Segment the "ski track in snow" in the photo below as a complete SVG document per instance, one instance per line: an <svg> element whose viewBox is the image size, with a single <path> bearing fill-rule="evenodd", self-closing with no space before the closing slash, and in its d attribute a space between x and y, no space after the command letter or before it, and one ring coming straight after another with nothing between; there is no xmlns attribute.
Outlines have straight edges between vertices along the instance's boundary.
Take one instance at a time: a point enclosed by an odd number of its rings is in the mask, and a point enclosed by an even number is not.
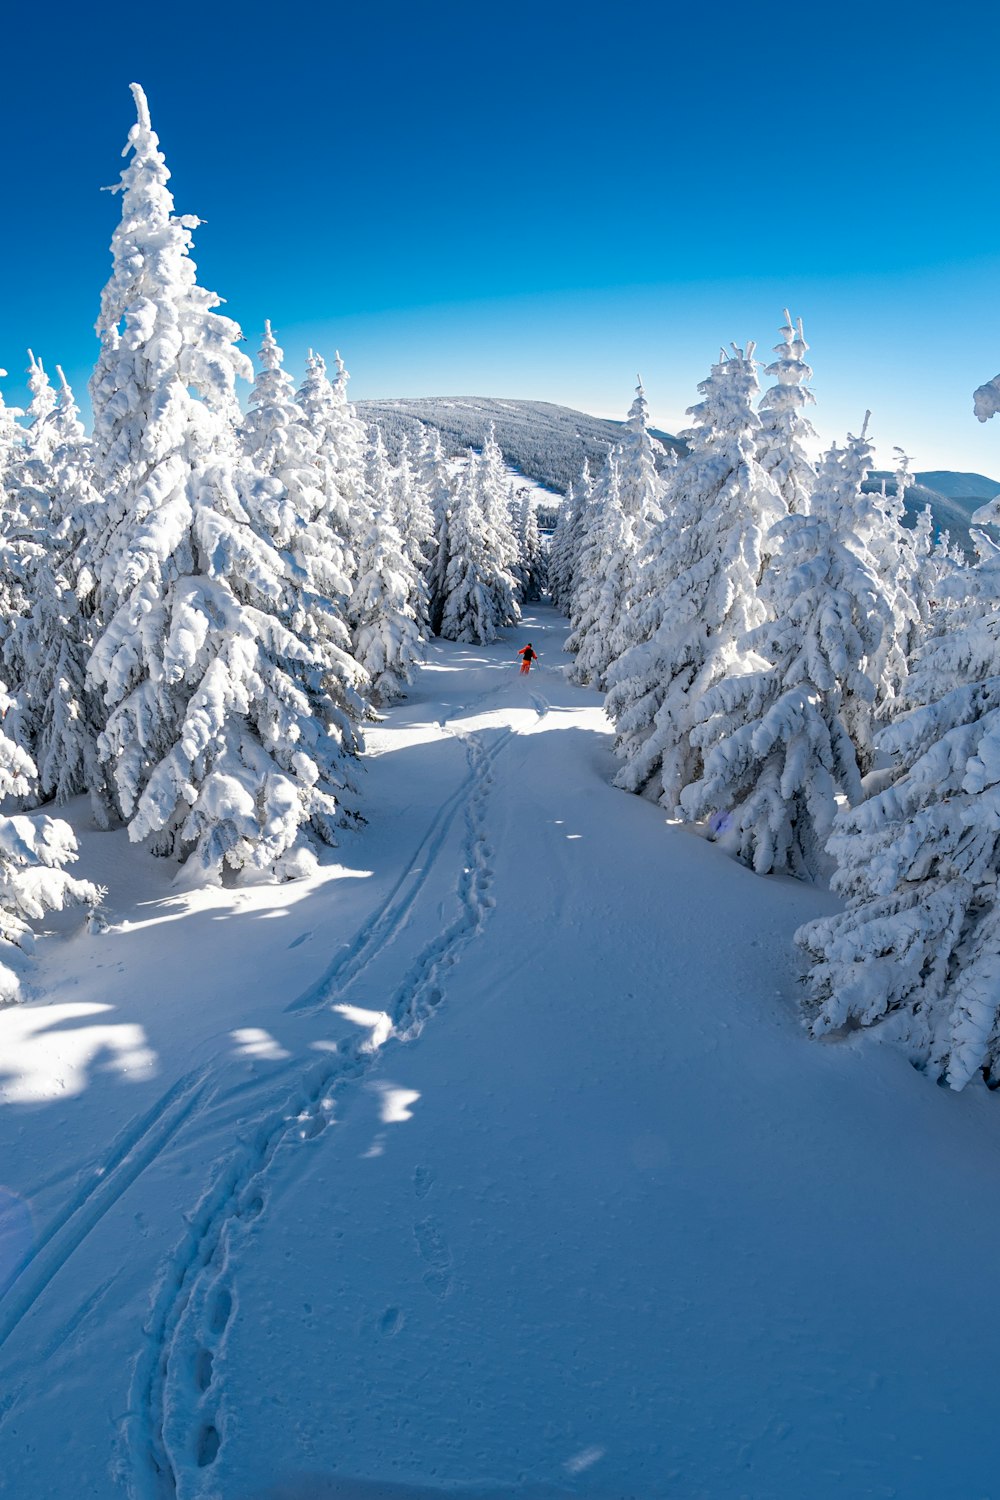
<svg viewBox="0 0 1000 1500"><path fill-rule="evenodd" d="M331 1122L335 1091L366 1077L388 1037L404 1042L416 1037L443 998L443 978L482 926L491 908L492 856L484 821L494 761L515 733L509 726L497 726L495 742L483 745L483 730L440 727L463 741L469 769L457 791L441 807L399 880L347 949L289 1009L308 1015L324 1009L353 982L404 926L460 812L466 821L457 883L458 913L439 935L424 945L401 977L386 1008L390 1026L315 1062L301 1074L296 1089L262 1111L234 1153L215 1164L213 1179L189 1219L187 1233L161 1269L145 1327L146 1341L135 1362L128 1413L122 1421L118 1477L134 1500L216 1500L212 1470L225 1438L225 1393L221 1372L228 1330L238 1305L235 1271L241 1251L268 1201L268 1181L282 1149L319 1138ZM417 1246L428 1267L425 1279L437 1296L448 1295L450 1256L426 1217L412 1227ZM380 1326L382 1336L391 1337L400 1327L398 1309L387 1309ZM430 1181L417 1184L418 1197L428 1190Z"/></svg>
<svg viewBox="0 0 1000 1500"><path fill-rule="evenodd" d="M176 1134L204 1105L209 1068L201 1068L183 1076L139 1119L131 1122L119 1136L110 1153L40 1235L30 1255L24 1260L0 1305L0 1344L1 1348L83 1242L144 1171L157 1159ZM52 1344L54 1349L67 1339L95 1301L91 1296ZM17 1392L8 1392L0 1416L5 1417L17 1402ZM103 1296L106 1286L95 1297Z"/></svg>
<svg viewBox="0 0 1000 1500"><path fill-rule="evenodd" d="M513 731L505 728L498 741L489 751L477 756L470 755L470 768L455 792L442 804L417 848L385 900L367 920L346 950L338 956L321 977L285 1008L287 1012L313 1014L327 1008L331 999L354 981L376 953L382 950L403 927L439 857L458 813L467 803L476 781L492 763ZM442 721L440 728L459 738L466 739ZM495 695L496 689L476 699L476 704ZM474 709L465 708L462 713L471 718Z"/></svg>

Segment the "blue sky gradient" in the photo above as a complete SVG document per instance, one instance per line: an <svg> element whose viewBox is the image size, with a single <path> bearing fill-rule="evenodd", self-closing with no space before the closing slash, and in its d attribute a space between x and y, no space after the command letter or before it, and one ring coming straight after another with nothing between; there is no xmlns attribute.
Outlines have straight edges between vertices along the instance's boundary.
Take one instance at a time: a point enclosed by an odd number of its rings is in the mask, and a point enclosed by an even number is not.
<svg viewBox="0 0 1000 1500"><path fill-rule="evenodd" d="M859 426L868 407L883 462L900 443L922 468L966 468L1000 476L1000 422L983 427L972 417L971 390L1000 371L1000 241L994 171L998 8L959 3L934 15L894 1L786 6L634 4L625 14L542 0L483 9L455 3L277 7L182 2L165 11L131 7L23 9L6 18L5 151L0 171L6 231L0 239L0 363L10 370L5 399L20 401L28 345L51 367L59 361L82 392L97 350L93 329L118 202L99 188L116 181L132 111L129 81L142 82L172 175L178 209L204 218L195 240L201 281L223 295L254 348L269 316L297 374L308 345L346 357L355 397L474 394L547 399L606 415L624 415L640 370L657 423L676 431L721 343L754 339L769 352L786 305L803 318L815 370L816 426L827 441Z"/></svg>

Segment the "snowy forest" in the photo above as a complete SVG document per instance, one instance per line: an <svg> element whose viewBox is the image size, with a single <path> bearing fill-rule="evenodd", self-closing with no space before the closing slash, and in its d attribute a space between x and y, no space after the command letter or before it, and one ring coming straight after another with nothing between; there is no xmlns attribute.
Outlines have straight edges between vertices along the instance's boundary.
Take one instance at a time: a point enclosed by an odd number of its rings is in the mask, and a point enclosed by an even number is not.
<svg viewBox="0 0 1000 1500"><path fill-rule="evenodd" d="M456 462L431 427L389 440L351 407L345 363L312 352L296 384L269 324L253 363L238 325L195 277L192 216L177 214L143 91L133 84L138 118L127 139L110 276L101 296L90 433L60 368L30 354L30 403L23 412L0 403L2 701L0 863L3 954L0 1002L20 999L35 921L74 902L100 927L103 890L80 871L70 824L42 809L86 793L99 828L126 825L130 839L177 863L181 884L291 880L309 873L343 827L364 825L364 728L406 691L425 640L492 643L543 593L571 622L569 675L605 696L622 790L650 799L759 874L830 885L844 908L797 931L804 1023L817 1039L876 1024L929 1076L958 1090L975 1077L1000 1087L1000 548L980 530L973 562L931 523L902 525L911 461L900 451L895 487L864 488L875 461L868 418L819 458L803 324L787 312L771 362L758 361L753 343L723 351L700 387L680 454L654 437L641 382L619 438L599 467L584 463L547 546L494 437ZM975 393L980 421L1000 410L1000 377ZM978 526L1000 521L1000 496L975 513Z"/></svg>

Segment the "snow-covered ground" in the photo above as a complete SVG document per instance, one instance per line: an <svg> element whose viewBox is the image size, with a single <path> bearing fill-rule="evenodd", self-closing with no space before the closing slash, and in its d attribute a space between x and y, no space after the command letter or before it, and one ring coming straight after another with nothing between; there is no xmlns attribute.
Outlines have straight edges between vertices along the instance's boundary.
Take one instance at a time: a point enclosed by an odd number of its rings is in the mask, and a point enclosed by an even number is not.
<svg viewBox="0 0 1000 1500"><path fill-rule="evenodd" d="M41 947L38 1000L0 1013L0 1317L0 1493L21 1500L132 1496L137 1500L387 1500L430 1495L791 1500L996 1496L995 1387L989 1317L995 1283L1000 1113L984 1089L938 1090L868 1038L825 1046L807 1041L795 1016L790 933L832 898L794 882L756 877L646 803L610 788L610 734L596 694L565 681L564 622L542 609L515 638L486 649L435 643L411 697L372 733L364 794L368 822L311 882L264 889L173 894L169 869L111 835L84 832L81 871L109 885L110 931L92 936L67 928ZM517 674L513 651L530 638L542 659L528 680Z"/></svg>

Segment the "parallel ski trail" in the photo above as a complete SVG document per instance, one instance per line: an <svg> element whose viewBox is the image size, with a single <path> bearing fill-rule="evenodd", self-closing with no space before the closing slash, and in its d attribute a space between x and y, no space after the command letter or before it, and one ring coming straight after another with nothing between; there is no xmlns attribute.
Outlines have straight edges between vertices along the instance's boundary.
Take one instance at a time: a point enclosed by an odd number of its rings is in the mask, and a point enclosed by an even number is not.
<svg viewBox="0 0 1000 1500"><path fill-rule="evenodd" d="M146 1113L123 1130L109 1156L95 1171L95 1180L72 1196L62 1211L43 1232L0 1303L0 1348L8 1339L54 1279L111 1208L154 1161L201 1104L206 1087L207 1069L192 1071L177 1081Z"/></svg>
<svg viewBox="0 0 1000 1500"><path fill-rule="evenodd" d="M458 912L442 933L425 943L400 978L387 1005L386 1028L314 1063L293 1092L259 1115L251 1136L216 1167L214 1178L190 1219L188 1231L161 1271L146 1327L146 1342L136 1361L121 1454L121 1473L134 1500L205 1500L216 1494L211 1472L225 1439L225 1413L220 1371L229 1326L238 1303L233 1270L254 1223L266 1207L268 1182L282 1147L317 1139L330 1121L336 1090L362 1079L373 1068L380 1047L388 1040L408 1041L418 1034L443 997L441 979L485 921L491 905L492 851L486 834L485 815L493 763L514 734L511 728L497 725L498 739L486 749L475 732L451 730L464 743L469 769L459 788L442 808L387 899L363 927L349 949L293 1007L305 1013L321 1009L359 975L407 920L460 812L465 823L456 888Z"/></svg>
<svg viewBox="0 0 1000 1500"><path fill-rule="evenodd" d="M458 788L439 810L417 848L383 903L367 920L344 953L337 957L321 977L285 1007L288 1013L312 1014L324 1009L332 999L356 979L376 951L380 951L404 925L435 866L456 818L473 790L475 781L498 755L512 731L507 729L499 741L466 776Z"/></svg>

